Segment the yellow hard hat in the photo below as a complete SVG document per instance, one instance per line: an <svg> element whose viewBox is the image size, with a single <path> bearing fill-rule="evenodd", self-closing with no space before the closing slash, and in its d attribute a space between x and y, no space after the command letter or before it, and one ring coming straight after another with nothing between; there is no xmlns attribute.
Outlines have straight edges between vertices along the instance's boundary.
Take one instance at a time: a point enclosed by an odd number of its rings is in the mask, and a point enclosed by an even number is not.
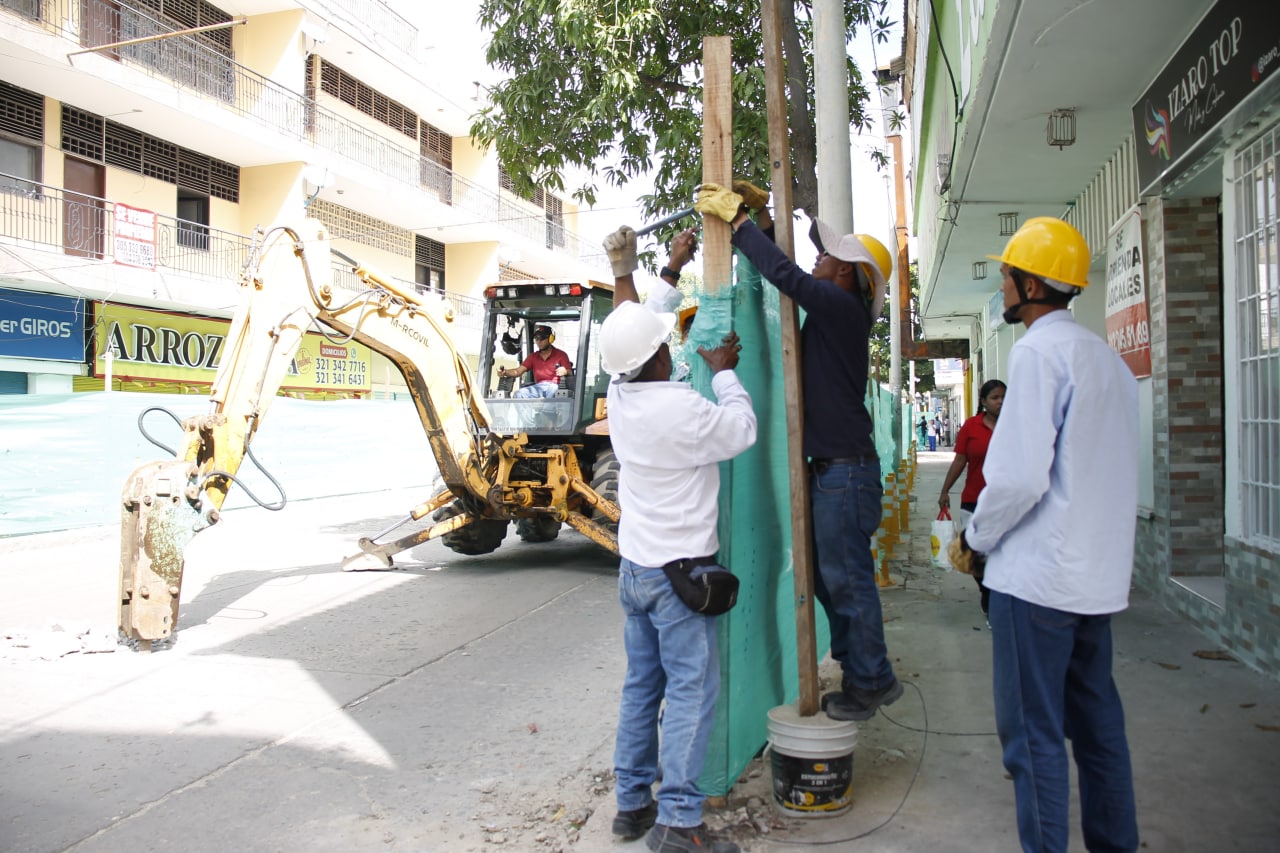
<svg viewBox="0 0 1280 853"><path fill-rule="evenodd" d="M866 234L857 234L857 238L871 254L885 279L889 279L893 266L893 260L891 254L884 244L874 237Z"/></svg>
<svg viewBox="0 0 1280 853"><path fill-rule="evenodd" d="M1077 229L1065 221L1051 217L1035 217L1024 223L1009 240L1001 256L986 256L1040 278L1046 278L1083 289L1088 284L1087 275L1090 264L1090 253L1085 240Z"/></svg>
<svg viewBox="0 0 1280 853"><path fill-rule="evenodd" d="M680 337L681 343L687 338L688 330L685 325L690 322L696 314L698 310L698 306L696 303L685 307L676 312L677 320L675 327Z"/></svg>

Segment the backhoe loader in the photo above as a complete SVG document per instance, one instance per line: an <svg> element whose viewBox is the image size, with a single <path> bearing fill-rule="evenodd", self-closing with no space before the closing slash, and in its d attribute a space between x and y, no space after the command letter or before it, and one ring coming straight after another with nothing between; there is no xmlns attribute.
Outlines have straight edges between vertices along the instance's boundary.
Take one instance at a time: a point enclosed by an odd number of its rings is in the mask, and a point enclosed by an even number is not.
<svg viewBox="0 0 1280 853"><path fill-rule="evenodd" d="M122 636L142 648L171 637L177 626L186 546L196 534L214 524L245 456L253 460L251 444L304 336L317 322L331 331L334 342L357 341L386 356L403 375L438 466L443 489L408 512L400 524L431 517L435 523L390 542L376 542L400 525L359 541L360 552L344 560L344 569L390 568L394 554L438 537L462 553L486 553L497 547L513 519L524 538L537 542L554 537L563 522L616 553L616 461L609 450L607 428L601 428L604 389L591 336L613 300L608 286L590 282L509 284L489 293L486 333L493 337L500 317L507 325L504 335L517 354L534 321L571 320L578 325L575 375L551 398L520 400L509 387L489 388L495 353L482 353L481 363L492 405L501 411L498 424L448 332L453 312L445 300L415 292L346 257L359 284L355 291L334 286L329 235L319 221L307 218L295 227L280 225L258 236L240 279L240 300L210 394L210 413L184 419L182 443L171 460L143 464L130 475L123 490L118 615Z"/></svg>

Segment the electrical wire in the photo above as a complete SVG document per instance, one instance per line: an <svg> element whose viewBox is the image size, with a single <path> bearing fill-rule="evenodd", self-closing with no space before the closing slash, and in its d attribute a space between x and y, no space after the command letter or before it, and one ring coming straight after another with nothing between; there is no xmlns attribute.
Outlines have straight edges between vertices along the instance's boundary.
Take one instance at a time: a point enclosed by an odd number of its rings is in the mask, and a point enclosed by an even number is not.
<svg viewBox="0 0 1280 853"><path fill-rule="evenodd" d="M933 24L932 28L950 80L953 93L953 100L955 115L953 122L951 148L948 158L946 186L939 189L940 196L951 188L951 172L954 167L955 152L958 139L958 129L963 116L963 110L961 105L959 91L947 52L941 38L941 31L936 12L936 8L933 0L929 0L930 13Z"/></svg>

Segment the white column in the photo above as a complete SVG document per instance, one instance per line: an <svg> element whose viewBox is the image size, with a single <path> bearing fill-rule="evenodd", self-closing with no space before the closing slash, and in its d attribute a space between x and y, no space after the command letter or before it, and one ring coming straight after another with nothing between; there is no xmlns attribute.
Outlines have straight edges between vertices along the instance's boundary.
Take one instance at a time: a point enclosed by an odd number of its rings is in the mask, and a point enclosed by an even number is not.
<svg viewBox="0 0 1280 853"><path fill-rule="evenodd" d="M815 87L815 108L819 217L839 234L853 233L854 229L850 157L846 29L842 0L813 0Z"/></svg>

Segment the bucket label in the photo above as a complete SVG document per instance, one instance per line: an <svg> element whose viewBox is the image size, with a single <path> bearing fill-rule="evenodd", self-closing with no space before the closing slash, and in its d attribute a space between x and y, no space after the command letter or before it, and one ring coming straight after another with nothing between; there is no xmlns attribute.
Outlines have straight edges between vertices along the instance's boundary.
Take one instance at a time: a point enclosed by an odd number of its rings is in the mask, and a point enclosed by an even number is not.
<svg viewBox="0 0 1280 853"><path fill-rule="evenodd" d="M784 811L803 813L830 813L846 809L852 802L852 782L853 754L817 760L784 755L775 749L771 753L771 763L775 801Z"/></svg>

